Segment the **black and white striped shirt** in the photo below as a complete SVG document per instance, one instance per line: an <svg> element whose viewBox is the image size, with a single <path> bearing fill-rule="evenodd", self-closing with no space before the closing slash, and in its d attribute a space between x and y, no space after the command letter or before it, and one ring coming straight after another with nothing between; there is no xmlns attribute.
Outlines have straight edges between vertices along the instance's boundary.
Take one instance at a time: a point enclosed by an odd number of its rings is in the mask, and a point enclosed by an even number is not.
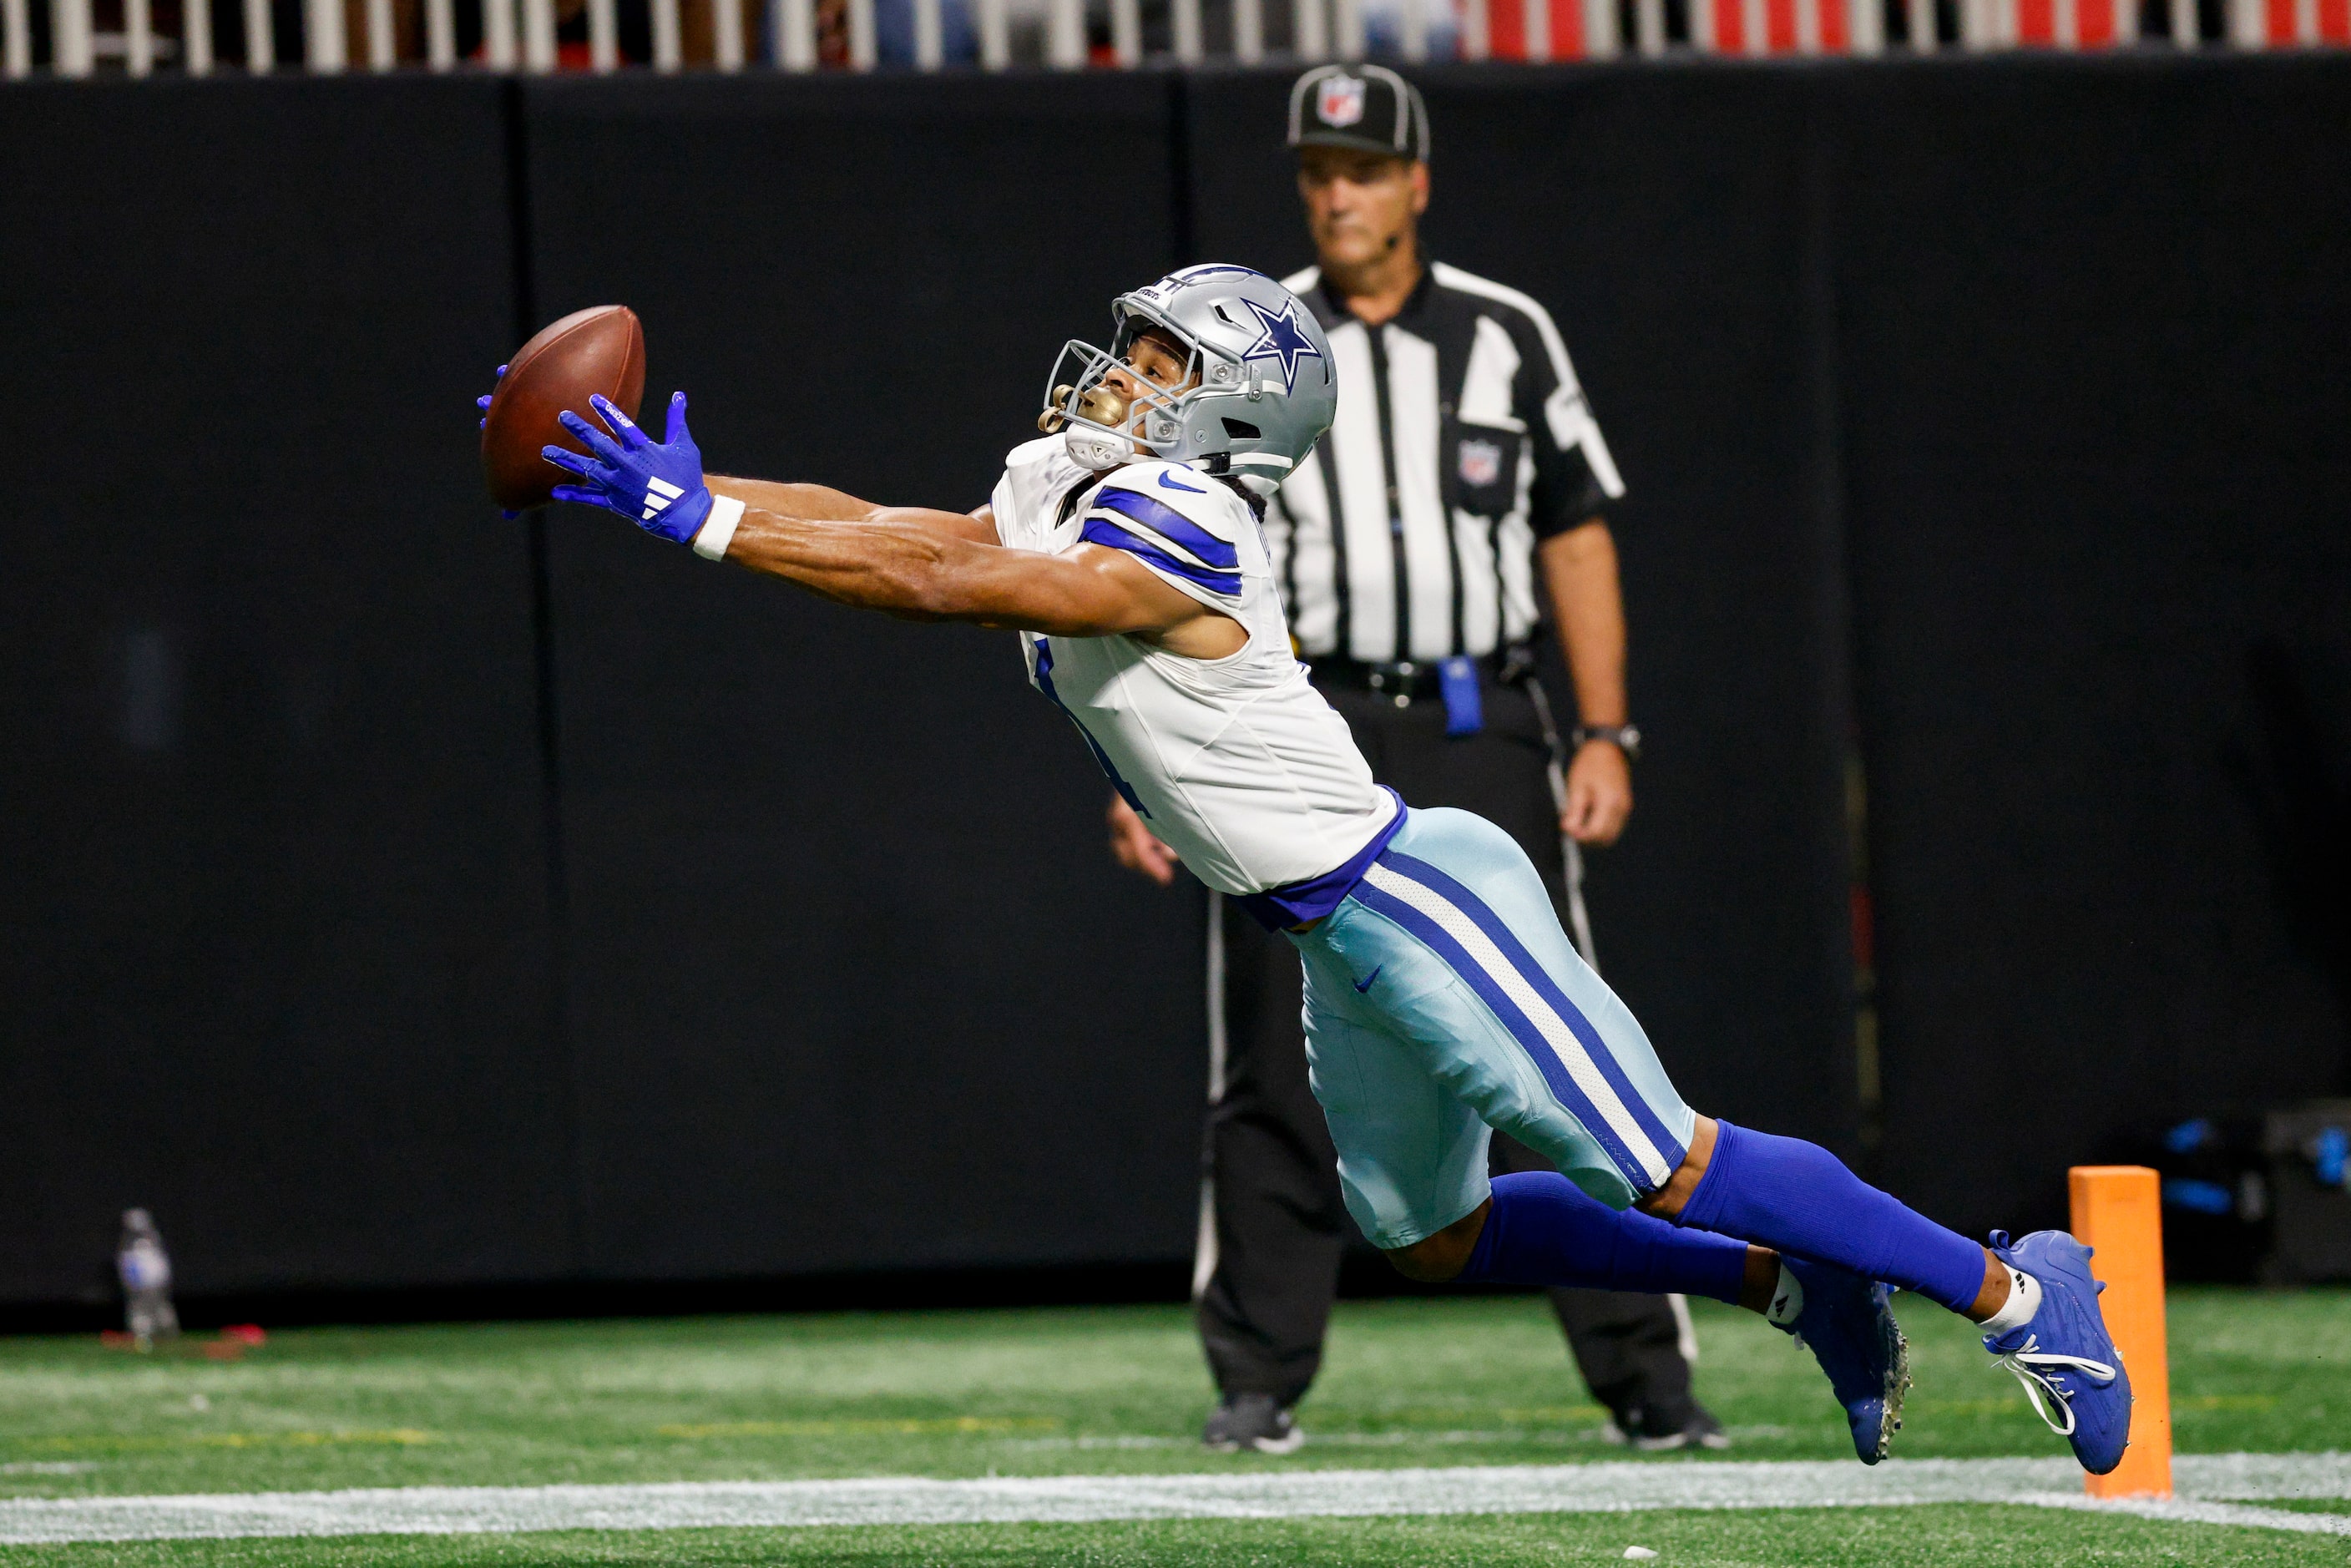
<svg viewBox="0 0 2351 1568"><path fill-rule="evenodd" d="M1312 308L1330 336L1339 384L1336 422L1311 458L1292 475L1267 511L1264 529L1301 652L1381 663L1483 654L1531 637L1540 622L1533 551L1536 543L1596 517L1625 487L1550 315L1529 296L1440 263L1430 267L1396 318L1378 328L1366 327L1329 293L1313 267L1283 281Z"/></svg>

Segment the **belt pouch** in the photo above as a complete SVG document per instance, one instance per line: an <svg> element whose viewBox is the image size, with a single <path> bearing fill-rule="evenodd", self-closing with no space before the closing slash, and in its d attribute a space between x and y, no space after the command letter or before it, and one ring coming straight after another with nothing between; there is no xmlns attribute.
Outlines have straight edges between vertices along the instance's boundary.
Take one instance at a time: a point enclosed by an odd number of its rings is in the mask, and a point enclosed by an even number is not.
<svg viewBox="0 0 2351 1568"><path fill-rule="evenodd" d="M1440 689L1447 715L1446 734L1451 737L1477 735L1482 728L1482 701L1479 661L1468 656L1458 655L1442 661L1438 667Z"/></svg>

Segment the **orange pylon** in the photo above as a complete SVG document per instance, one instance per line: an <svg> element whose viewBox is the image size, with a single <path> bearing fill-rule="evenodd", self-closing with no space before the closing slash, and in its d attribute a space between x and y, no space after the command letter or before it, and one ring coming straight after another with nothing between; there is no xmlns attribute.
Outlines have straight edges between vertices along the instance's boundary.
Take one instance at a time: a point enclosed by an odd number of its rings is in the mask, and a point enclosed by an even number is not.
<svg viewBox="0 0 2351 1568"><path fill-rule="evenodd" d="M2068 1170L2073 1233L2095 1250L2091 1271L2107 1287L2099 1299L2105 1320L2126 1366L2134 1396L2129 1444L2120 1466L2107 1476L2085 1476L2085 1490L2095 1498L2171 1496L2171 1431L2158 1174L2144 1166L2074 1166Z"/></svg>

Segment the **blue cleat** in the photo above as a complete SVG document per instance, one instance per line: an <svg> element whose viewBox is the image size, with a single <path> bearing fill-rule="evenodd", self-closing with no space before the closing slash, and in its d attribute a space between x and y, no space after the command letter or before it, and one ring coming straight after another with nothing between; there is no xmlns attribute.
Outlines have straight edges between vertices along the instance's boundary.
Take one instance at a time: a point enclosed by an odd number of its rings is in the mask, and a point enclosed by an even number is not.
<svg viewBox="0 0 2351 1568"><path fill-rule="evenodd" d="M1838 1268L1782 1254L1782 1264L1802 1287L1803 1301L1793 1323L1780 1325L1810 1349L1831 1381L1833 1391L1846 1413L1856 1453L1863 1463L1874 1465L1887 1455L1893 1433L1900 1428L1903 1400L1910 1385L1907 1343L1891 1310L1889 1287Z"/></svg>
<svg viewBox="0 0 2351 1568"><path fill-rule="evenodd" d="M2053 1429L2068 1437L2078 1462L2091 1474L2108 1474L2121 1462L2128 1439L2133 1397L2120 1355L2104 1323L2097 1299L2105 1288L2089 1271L2091 1250L2064 1231L2034 1231L2011 1246L2005 1232L1994 1231L1990 1239L1995 1258L2038 1281L2044 1293L2032 1322L1982 1341L2000 1365L2020 1378L2034 1408Z"/></svg>

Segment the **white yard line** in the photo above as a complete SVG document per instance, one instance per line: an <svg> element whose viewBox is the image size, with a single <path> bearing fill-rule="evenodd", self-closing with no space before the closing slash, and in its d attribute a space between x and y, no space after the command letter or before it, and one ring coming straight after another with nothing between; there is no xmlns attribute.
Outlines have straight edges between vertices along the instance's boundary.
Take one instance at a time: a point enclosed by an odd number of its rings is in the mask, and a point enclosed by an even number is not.
<svg viewBox="0 0 2351 1568"><path fill-rule="evenodd" d="M2095 1504L2081 1496L2078 1469L2064 1459L1894 1460L1872 1469L1848 1462L1621 1462L1531 1467L1296 1470L1276 1473L952 1479L883 1478L805 1481L390 1489L0 1500L0 1543L250 1537L496 1533L546 1531L1107 1521L1905 1505L1940 1502L1994 1502L2118 1510L2154 1518L2351 1535L2351 1518L2253 1508L2219 1500L2351 1497L2351 1454L2183 1456L2175 1464L2182 1502Z"/></svg>

